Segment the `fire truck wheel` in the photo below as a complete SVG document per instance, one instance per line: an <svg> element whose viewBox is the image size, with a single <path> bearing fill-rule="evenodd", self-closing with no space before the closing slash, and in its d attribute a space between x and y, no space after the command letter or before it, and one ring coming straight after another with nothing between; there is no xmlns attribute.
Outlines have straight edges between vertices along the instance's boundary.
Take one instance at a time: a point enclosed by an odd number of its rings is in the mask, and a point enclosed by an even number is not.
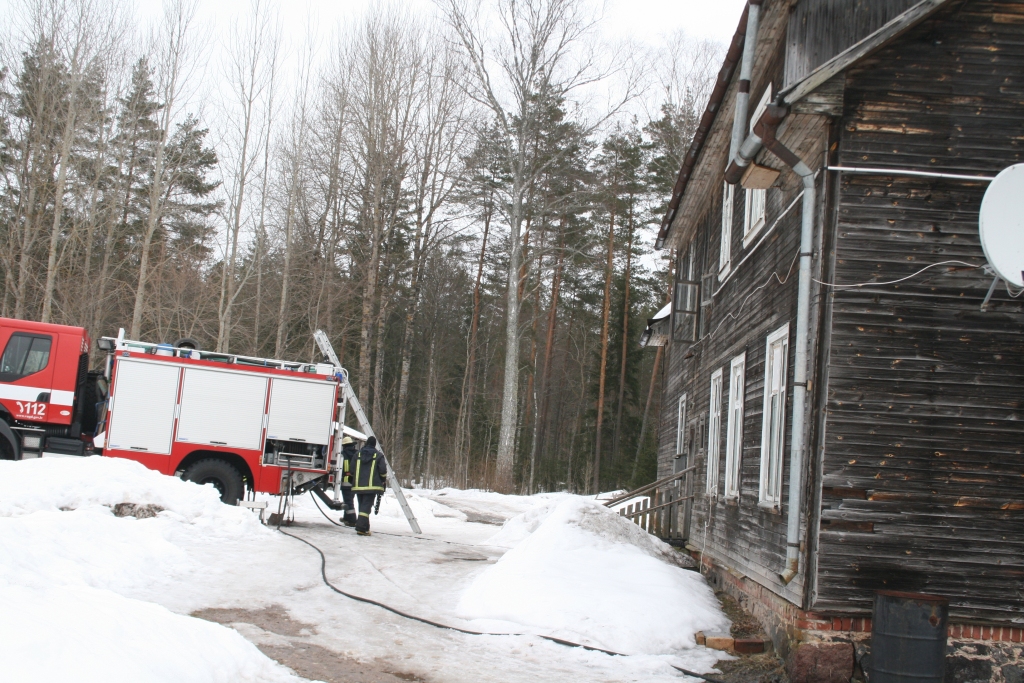
<svg viewBox="0 0 1024 683"><path fill-rule="evenodd" d="M0 435L0 460L15 460L15 450L13 446L5 436Z"/></svg>
<svg viewBox="0 0 1024 683"><path fill-rule="evenodd" d="M244 487L243 478L240 472L228 462L218 459L205 459L194 463L183 473L182 479L203 485L212 484L220 494L222 502L226 504L235 505L242 497L244 493Z"/></svg>

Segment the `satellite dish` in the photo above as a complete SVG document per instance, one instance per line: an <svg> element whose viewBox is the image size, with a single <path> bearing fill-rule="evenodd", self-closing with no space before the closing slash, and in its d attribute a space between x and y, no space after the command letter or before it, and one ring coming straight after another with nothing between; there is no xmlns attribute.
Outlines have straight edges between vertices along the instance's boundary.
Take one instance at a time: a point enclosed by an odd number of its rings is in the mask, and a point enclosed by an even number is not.
<svg viewBox="0 0 1024 683"><path fill-rule="evenodd" d="M1024 287L1024 164L1015 164L1001 171L990 184L982 200L979 221L979 233L985 255L998 276L1016 287Z"/></svg>

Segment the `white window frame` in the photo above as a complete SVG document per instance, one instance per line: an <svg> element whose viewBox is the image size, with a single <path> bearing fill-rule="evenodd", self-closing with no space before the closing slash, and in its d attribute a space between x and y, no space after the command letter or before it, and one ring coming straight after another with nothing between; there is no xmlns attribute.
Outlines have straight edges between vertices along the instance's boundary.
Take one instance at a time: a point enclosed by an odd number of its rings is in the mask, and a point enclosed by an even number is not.
<svg viewBox="0 0 1024 683"><path fill-rule="evenodd" d="M708 439L706 465L706 495L710 497L717 497L719 493L720 447L721 439L721 419L723 376L723 369L719 368L711 374L710 385L710 401L708 427Z"/></svg>
<svg viewBox="0 0 1024 683"><path fill-rule="evenodd" d="M738 499L740 487L740 470L742 455L744 403L745 393L745 352L732 359L730 366L729 397L727 424L726 465L724 495L727 500Z"/></svg>
<svg viewBox="0 0 1024 683"><path fill-rule="evenodd" d="M743 246L747 247L753 239L764 226L766 222L766 198L767 190L761 189L745 189L744 227Z"/></svg>
<svg viewBox="0 0 1024 683"><path fill-rule="evenodd" d="M752 240L766 223L766 212L765 208L767 190L759 189L746 189L745 194L743 248L747 247ZM772 94L772 86L769 82L748 123L751 130L762 115L771 100Z"/></svg>
<svg viewBox="0 0 1024 683"><path fill-rule="evenodd" d="M687 394L685 393L678 399L677 410L677 424L676 447L675 457L677 458L683 455L685 446L685 431Z"/></svg>
<svg viewBox="0 0 1024 683"><path fill-rule="evenodd" d="M788 364L789 327L788 323L768 336L766 345L764 394L759 485L759 506L776 511L781 510L783 468L786 418L786 399Z"/></svg>
<svg viewBox="0 0 1024 683"><path fill-rule="evenodd" d="M731 268L731 235L733 219L735 186L725 182L723 186L722 218L720 248L719 271L719 278L721 279L728 275Z"/></svg>

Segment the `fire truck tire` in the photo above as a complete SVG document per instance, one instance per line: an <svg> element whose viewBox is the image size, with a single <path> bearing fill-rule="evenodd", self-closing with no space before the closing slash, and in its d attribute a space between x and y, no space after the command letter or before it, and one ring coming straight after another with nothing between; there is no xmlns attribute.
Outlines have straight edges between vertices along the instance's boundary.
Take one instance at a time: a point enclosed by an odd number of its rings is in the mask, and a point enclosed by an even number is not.
<svg viewBox="0 0 1024 683"><path fill-rule="evenodd" d="M9 440L0 434L0 460L15 460L15 449Z"/></svg>
<svg viewBox="0 0 1024 683"><path fill-rule="evenodd" d="M183 348L195 350L195 349L199 349L199 345L197 341L191 338L184 338L177 340L174 344L174 348Z"/></svg>
<svg viewBox="0 0 1024 683"><path fill-rule="evenodd" d="M0 460L15 460L19 458L18 454L19 450L17 437L13 433L6 421L0 420Z"/></svg>
<svg viewBox="0 0 1024 683"><path fill-rule="evenodd" d="M212 484L219 492L223 503L235 506L244 495L244 484L242 474L231 464L221 459L211 458L198 461L191 465L182 475L182 479L203 485Z"/></svg>

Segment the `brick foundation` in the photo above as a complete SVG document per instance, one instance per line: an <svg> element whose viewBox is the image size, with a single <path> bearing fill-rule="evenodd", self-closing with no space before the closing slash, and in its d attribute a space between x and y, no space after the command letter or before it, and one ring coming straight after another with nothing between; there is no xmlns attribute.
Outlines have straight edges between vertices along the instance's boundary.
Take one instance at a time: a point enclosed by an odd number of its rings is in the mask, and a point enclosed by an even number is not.
<svg viewBox="0 0 1024 683"><path fill-rule="evenodd" d="M839 680L834 673L824 674L812 669L809 674L802 662L822 660L818 654L843 642L854 651L851 669L843 680L864 681L862 669L867 667L870 650L871 617L827 614L803 610L759 584L714 564L704 555L702 571L712 586L727 593L737 600L743 608L757 619L770 637L777 652L787 661L793 683L813 683ZM947 667L946 682L951 683L1024 683L1024 627L1014 627L953 623L948 628Z"/></svg>

